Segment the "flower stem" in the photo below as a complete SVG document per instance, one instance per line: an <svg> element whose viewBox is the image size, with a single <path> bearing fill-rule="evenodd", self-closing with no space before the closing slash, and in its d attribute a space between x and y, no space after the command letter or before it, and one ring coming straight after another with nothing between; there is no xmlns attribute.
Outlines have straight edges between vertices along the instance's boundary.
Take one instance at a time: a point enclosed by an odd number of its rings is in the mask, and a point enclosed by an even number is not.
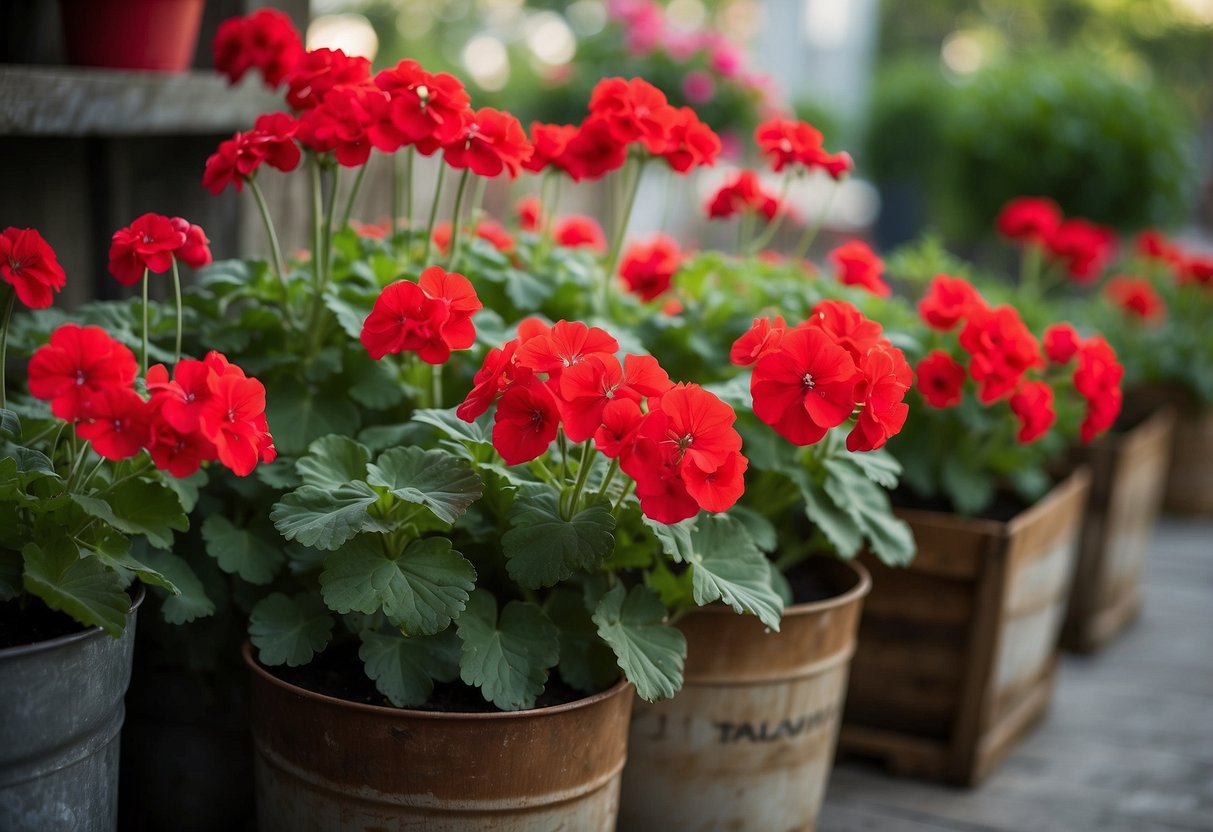
<svg viewBox="0 0 1213 832"><path fill-rule="evenodd" d="M766 229L748 245L747 253L754 254L764 249L772 240L788 214L786 202L792 179L792 174L785 175L779 196L778 213L767 225Z"/></svg>
<svg viewBox="0 0 1213 832"><path fill-rule="evenodd" d="M430 365L431 375L431 385L432 407L438 409L442 408L443 396L443 388L442 365L434 365Z"/></svg>
<svg viewBox="0 0 1213 832"><path fill-rule="evenodd" d="M629 480L625 485L618 500L615 502L612 508L612 513L617 514L620 508L633 489L635 484L635 480Z"/></svg>
<svg viewBox="0 0 1213 832"><path fill-rule="evenodd" d="M312 232L312 247L313 287L318 292L322 274L321 264L323 252L323 246L321 230L323 219L323 197L320 168L318 160L313 156L310 164L313 227ZM313 307L317 299L313 298Z"/></svg>
<svg viewBox="0 0 1213 832"><path fill-rule="evenodd" d="M403 168L403 158L398 152L392 155L392 184L390 196L391 224L391 232L390 236L394 236L400 228L402 181L404 175Z"/></svg>
<svg viewBox="0 0 1213 832"><path fill-rule="evenodd" d="M441 162L439 169L429 216L427 226L423 252L422 267L428 266L434 230L447 166Z"/></svg>
<svg viewBox="0 0 1213 832"><path fill-rule="evenodd" d="M604 268L599 297L599 314L606 314L611 286L621 253L627 228L636 199L643 170L643 161L637 159L633 164L632 174L614 229L614 238Z"/></svg>
<svg viewBox="0 0 1213 832"><path fill-rule="evenodd" d="M0 408L4 408L6 404L5 375L6 353L8 332L15 301L15 290L7 285L0 284L0 298L3 298L3 311L0 315Z"/></svg>
<svg viewBox="0 0 1213 832"><path fill-rule="evenodd" d="M149 305L148 294L149 270L145 267L142 280L142 367L145 378L149 367L148 361L149 343L149 313L148 309Z"/></svg>
<svg viewBox="0 0 1213 832"><path fill-rule="evenodd" d="M342 229L348 226L354 204L359 193L367 168L368 164L363 164L359 169L347 199L346 205L342 216L341 225ZM333 196L335 201L337 195L335 184Z"/></svg>
<svg viewBox="0 0 1213 832"><path fill-rule="evenodd" d="M794 252L794 258L798 260L803 259L807 254L813 242L827 219L832 202L839 189L838 183L834 183L819 215L814 223L808 227L798 243Z"/></svg>
<svg viewBox="0 0 1213 832"><path fill-rule="evenodd" d="M620 468L618 458L612 460L601 486L594 500L599 500L606 497L608 488L614 477Z"/></svg>
<svg viewBox="0 0 1213 832"><path fill-rule="evenodd" d="M1041 297L1041 286L1043 255L1043 249L1040 243L1032 242L1026 247L1021 258L1020 289L1027 293L1028 299L1037 300Z"/></svg>
<svg viewBox="0 0 1213 832"><path fill-rule="evenodd" d="M413 217L413 185L416 151L414 147L410 146L407 152L405 162L404 194L405 216L406 226L411 232Z"/></svg>
<svg viewBox="0 0 1213 832"><path fill-rule="evenodd" d="M588 439L584 444L577 478L569 505L569 515L574 514L577 510L579 502L592 467L592 460L593 446Z"/></svg>
<svg viewBox="0 0 1213 832"><path fill-rule="evenodd" d="M247 183L257 205L266 230L267 237L270 245L272 262L275 274L284 287L284 296L283 311L290 329L295 330L295 324L290 299L290 294L286 287L286 277L284 262L278 237L263 193L255 179L248 179Z"/></svg>
<svg viewBox="0 0 1213 832"><path fill-rule="evenodd" d="M181 281L177 259L174 255L171 259L176 311L175 365L181 360L182 347L183 317Z"/></svg>
<svg viewBox="0 0 1213 832"><path fill-rule="evenodd" d="M452 215L452 231L449 246L449 252L447 270L454 270L456 265L459 253L460 233L462 222L461 211L464 194L471 174L470 168L465 168L460 178L456 193L455 203Z"/></svg>

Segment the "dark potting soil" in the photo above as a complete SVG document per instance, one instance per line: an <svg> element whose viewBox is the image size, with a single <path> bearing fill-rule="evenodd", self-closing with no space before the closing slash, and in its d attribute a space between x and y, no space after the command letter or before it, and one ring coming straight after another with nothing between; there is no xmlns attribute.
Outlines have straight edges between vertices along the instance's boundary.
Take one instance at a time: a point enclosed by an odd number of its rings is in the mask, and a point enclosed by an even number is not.
<svg viewBox="0 0 1213 832"><path fill-rule="evenodd" d="M793 604L802 604L823 601L841 594L839 590L829 581L824 578L818 569L814 568L811 562L801 562L784 574L792 590Z"/></svg>
<svg viewBox="0 0 1213 832"><path fill-rule="evenodd" d="M375 688L374 682L367 676L354 642L332 645L306 665L295 667L263 667L274 676L296 686L319 694L354 702L390 708L396 707ZM498 713L502 710L486 701L480 691L459 681L449 683L437 682L430 698L425 704L411 708L416 710L451 713ZM575 701L588 695L565 685L556 673L548 679L544 692L536 701L536 708L550 707Z"/></svg>
<svg viewBox="0 0 1213 832"><path fill-rule="evenodd" d="M0 604L0 649L28 645L82 632L88 628L80 624L64 613L50 609L38 598L28 598L23 605L14 599Z"/></svg>

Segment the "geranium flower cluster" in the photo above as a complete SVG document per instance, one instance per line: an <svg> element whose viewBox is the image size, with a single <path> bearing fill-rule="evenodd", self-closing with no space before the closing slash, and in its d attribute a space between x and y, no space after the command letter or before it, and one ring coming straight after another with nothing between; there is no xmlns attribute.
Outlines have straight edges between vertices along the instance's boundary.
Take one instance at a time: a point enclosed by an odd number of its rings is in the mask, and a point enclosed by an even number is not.
<svg viewBox="0 0 1213 832"><path fill-rule="evenodd" d="M1086 415L1080 427L1080 439L1087 443L1111 426L1119 412L1122 398L1120 383L1122 371L1113 351L1101 336L1083 340L1070 324L1057 324L1045 330L1042 357L1041 344L1010 305L991 307L974 287L963 278L937 274L918 305L919 316L936 333L956 332L956 350L933 348L915 366L916 387L927 406L939 409L955 407L963 401L965 383L971 378L977 387L977 400L986 407L1004 399L1019 422L1018 441L1027 445L1048 433L1056 419L1053 367L1065 366L1077 357L1077 369L1073 376L1074 387L1086 401Z"/></svg>
<svg viewBox="0 0 1213 832"><path fill-rule="evenodd" d="M108 260L109 272L123 285L132 286L139 282L147 272L159 274L169 271L175 258L193 268L200 268L211 263L213 258L208 239L202 228L179 217L172 218L154 213L146 213L136 219L127 227L115 231L112 237Z"/></svg>
<svg viewBox="0 0 1213 832"><path fill-rule="evenodd" d="M299 124L287 113L278 112L259 115L250 131L238 132L232 138L221 143L215 153L206 162L202 184L213 194L217 195L230 185L238 192L242 190L244 183L252 180L260 166L264 164L283 172L294 170L300 162L302 152L294 140Z"/></svg>
<svg viewBox="0 0 1213 832"><path fill-rule="evenodd" d="M495 406L492 443L508 465L524 464L546 453L561 431L575 444L592 439L599 453L618 462L621 470L633 479L643 514L659 522L673 523L695 515L700 509L720 513L734 504L744 490L743 475L749 463L741 451L741 438L733 426L736 416L730 406L696 384L674 384L653 357L628 354L620 361L618 340L602 329L577 322L560 321L550 326L536 319L528 319L519 326L518 337L489 352L474 379L474 386L456 413L469 423Z"/></svg>
<svg viewBox="0 0 1213 832"><path fill-rule="evenodd" d="M62 290L66 282L66 275L53 250L37 230L8 227L0 235L0 279L12 286L17 298L29 308L37 309L49 307L53 303L54 294Z"/></svg>
<svg viewBox="0 0 1213 832"><path fill-rule="evenodd" d="M670 289L673 278L681 266L685 256L674 239L664 234L655 234L650 239L633 242L625 252L620 263L619 273L627 289L644 301L651 301L666 293Z"/></svg>
<svg viewBox="0 0 1213 832"><path fill-rule="evenodd" d="M853 168L853 160L846 151L832 154L824 150L822 133L807 122L783 118L775 118L763 122L755 129L754 138L759 150L775 173L786 169L796 173L806 173L813 170L821 170L837 181L850 173Z"/></svg>
<svg viewBox="0 0 1213 832"><path fill-rule="evenodd" d="M449 360L452 350L470 349L475 339L475 327L471 317L483 307L473 287L464 275L446 271L439 266L430 266L421 272L417 283L401 280L388 285L379 295L363 325L361 341L372 359L379 360L386 355L413 351L426 363L439 366Z"/></svg>
<svg viewBox="0 0 1213 832"><path fill-rule="evenodd" d="M236 83L249 71L255 69L260 72L266 85L273 89L279 87L304 54L304 47L298 31L288 15L275 9L261 9L247 16L228 19L220 24L213 42L213 62L216 70L226 75L231 83Z"/></svg>
<svg viewBox="0 0 1213 832"><path fill-rule="evenodd" d="M1103 272L1115 251L1116 237L1113 231L1082 218L1064 218L1059 207L1051 199L1036 197L1022 197L1010 201L1002 210L996 220L997 229L1002 236L1019 244L1038 248L1052 262L1060 264L1072 280L1078 283L1094 282Z"/></svg>
<svg viewBox="0 0 1213 832"><path fill-rule="evenodd" d="M241 477L251 473L259 462L270 462L277 456L265 416L265 388L216 351L201 361L187 359L178 362L171 377L162 364L149 369L147 380L148 400L136 391L137 364L133 352L99 327L64 324L52 333L48 342L33 354L28 369L30 394L49 403L54 417L75 423L78 436L89 441L99 455L110 460L128 459L146 449L156 467L182 478L196 472L203 462L217 460Z"/></svg>
<svg viewBox="0 0 1213 832"><path fill-rule="evenodd" d="M751 213L763 216L768 221L773 220L781 208L779 196L764 189L755 171L741 170L731 179L727 181L713 194L706 207L708 219L724 219L747 213Z"/></svg>
<svg viewBox="0 0 1213 832"><path fill-rule="evenodd" d="M1171 275L1180 285L1196 284L1213 289L1213 256L1191 252L1176 244L1156 231L1146 231L1139 235L1134 249L1140 258L1164 264Z"/></svg>
<svg viewBox="0 0 1213 832"><path fill-rule="evenodd" d="M870 451L881 447L902 429L909 409L903 400L912 383L911 371L903 353L882 335L882 327L845 301L820 301L806 321L789 328L783 318L755 319L751 329L734 343L729 357L734 364L753 367L750 386L755 415L795 445L806 446L820 441L830 429L856 417L845 444L849 451Z"/></svg>

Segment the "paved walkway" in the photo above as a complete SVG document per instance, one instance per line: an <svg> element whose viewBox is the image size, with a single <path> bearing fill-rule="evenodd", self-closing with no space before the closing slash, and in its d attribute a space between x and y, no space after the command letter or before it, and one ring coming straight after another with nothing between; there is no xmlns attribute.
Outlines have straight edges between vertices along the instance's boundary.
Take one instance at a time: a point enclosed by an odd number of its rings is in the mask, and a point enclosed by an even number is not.
<svg viewBox="0 0 1213 832"><path fill-rule="evenodd" d="M834 768L819 832L1174 832L1213 832L1213 521L1168 518L1159 527L1144 578L1144 613L1134 627L1097 657L1065 656L1050 716L980 788L969 791L888 777L878 767L847 761Z"/></svg>

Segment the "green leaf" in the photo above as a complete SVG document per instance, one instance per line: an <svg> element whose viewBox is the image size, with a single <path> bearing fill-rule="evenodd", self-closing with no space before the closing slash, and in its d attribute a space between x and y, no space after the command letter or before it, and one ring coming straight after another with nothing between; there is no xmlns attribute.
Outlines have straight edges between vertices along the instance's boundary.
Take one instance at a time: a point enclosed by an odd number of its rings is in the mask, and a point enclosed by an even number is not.
<svg viewBox="0 0 1213 832"><path fill-rule="evenodd" d="M162 479L163 484L173 491L177 496L183 511L188 515L192 513L197 505L200 489L206 486L209 480L207 473L201 469L186 478L166 477ZM269 466L259 465L257 469L258 473Z"/></svg>
<svg viewBox="0 0 1213 832"><path fill-rule="evenodd" d="M176 597L182 593L169 578L153 567L135 558L131 552L129 541L115 533L110 539L117 538L121 543L117 548L102 546L91 548L96 557L109 568L130 573L138 577L143 583L163 588ZM157 550L147 548L149 552Z"/></svg>
<svg viewBox="0 0 1213 832"><path fill-rule="evenodd" d="M696 527L698 520L698 515L678 522L674 524L666 524L642 516L642 522L653 531L664 552L676 562L681 563L688 561L694 550L691 537Z"/></svg>
<svg viewBox="0 0 1213 832"><path fill-rule="evenodd" d="M202 523L201 532L208 554L215 559L222 570L230 574L236 574L253 584L261 585L270 583L276 575L285 558L281 542L277 540L270 541L255 532L253 528L238 528L225 517L218 515L211 515Z"/></svg>
<svg viewBox="0 0 1213 832"><path fill-rule="evenodd" d="M855 465L859 467L870 480L887 489L893 489L897 487L902 471L902 465L886 449L882 448L873 451L850 454L849 458Z"/></svg>
<svg viewBox="0 0 1213 832"><path fill-rule="evenodd" d="M750 537L761 551L768 553L774 552L778 545L778 533L773 523L759 512L745 506L735 505L728 511L729 515L742 523Z"/></svg>
<svg viewBox="0 0 1213 832"><path fill-rule="evenodd" d="M556 590L550 594L544 605L544 612L559 629L559 660L558 669L563 680L572 687L587 693L603 690L618 680L620 671L613 652L599 637L590 612L581 593L570 590Z"/></svg>
<svg viewBox="0 0 1213 832"><path fill-rule="evenodd" d="M291 597L281 593L274 593L258 602L251 611L249 630L251 643L258 648L260 660L263 664L297 666L305 664L326 647L335 623L318 595L305 592Z"/></svg>
<svg viewBox="0 0 1213 832"><path fill-rule="evenodd" d="M349 395L359 404L369 409L382 410L397 406L405 400L405 389L397 377L395 367L389 361L374 361L368 358L360 360L352 373L347 373L346 379L350 382Z"/></svg>
<svg viewBox="0 0 1213 832"><path fill-rule="evenodd" d="M601 597L593 616L599 635L613 650L625 675L636 687L638 695L649 702L671 697L681 688L686 651L686 639L682 632L664 623L667 612L657 594L647 587L637 586L626 592L620 583Z"/></svg>
<svg viewBox="0 0 1213 832"><path fill-rule="evenodd" d="M370 614L382 610L394 624L410 635L425 635L442 631L464 610L476 576L474 568L445 538L427 538L411 542L403 553L392 556L385 552L385 538L370 535L357 538L329 556L320 579L323 597L328 606L338 613L359 612Z"/></svg>
<svg viewBox="0 0 1213 832"><path fill-rule="evenodd" d="M361 531L381 528L370 517L368 510L379 498L377 493L364 482L349 482L331 490L311 485L305 485L286 495L273 507L270 516L279 532L288 540L294 540L303 545L329 550L337 549Z"/></svg>
<svg viewBox="0 0 1213 832"><path fill-rule="evenodd" d="M479 476L465 463L442 450L426 450L416 447L392 448L380 455L376 462L368 466L367 482L374 486L385 487L395 496L405 501L425 506L441 520L453 524L483 492L483 484Z"/></svg>
<svg viewBox="0 0 1213 832"><path fill-rule="evenodd" d="M771 584L771 564L754 543L739 520L723 514L703 516L692 536L694 551L688 561L692 565L694 598L697 605L704 605L719 599L737 611L753 613L769 628L778 631L783 607L782 600Z"/></svg>
<svg viewBox="0 0 1213 832"><path fill-rule="evenodd" d="M22 585L23 559L20 552L0 547L0 602L5 602L14 599L19 593Z"/></svg>
<svg viewBox="0 0 1213 832"><path fill-rule="evenodd" d="M891 565L904 565L911 561L915 552L915 542L908 525L894 516L887 493L868 478L861 468L850 458L855 455L850 455L828 459L824 464L829 475L824 484L824 490L835 505L845 511L869 542L873 552L885 563Z"/></svg>
<svg viewBox="0 0 1213 832"><path fill-rule="evenodd" d="M37 473L49 476L58 477L51 460L42 452L3 440L0 444L0 456L14 460L18 472L27 473Z"/></svg>
<svg viewBox="0 0 1213 832"><path fill-rule="evenodd" d="M52 609L63 611L82 624L100 627L115 638L122 634L131 602L117 573L107 567L96 557L81 557L77 545L65 536L42 546L31 542L23 548L25 589L42 599Z"/></svg>
<svg viewBox="0 0 1213 832"><path fill-rule="evenodd" d="M20 439L21 433L20 419L14 411L4 408L0 408L0 430L8 435L11 439L16 440Z"/></svg>
<svg viewBox="0 0 1213 832"><path fill-rule="evenodd" d="M358 408L344 396L333 395L295 383L284 382L274 386L267 404L267 418L279 452L283 454L299 454L314 440L327 434L354 435L360 423Z"/></svg>
<svg viewBox="0 0 1213 832"><path fill-rule="evenodd" d="M456 415L454 410L430 409L420 409L413 413L412 420L437 428L446 438L468 445L481 445L491 447L491 420L485 415L472 422L465 422Z"/></svg>
<svg viewBox="0 0 1213 832"><path fill-rule="evenodd" d="M108 490L106 498L72 493L71 499L89 514L109 524L123 533L134 535L144 535L153 547L170 550L173 543L173 530L185 531L189 528L188 519L175 492L163 486L138 479L133 479L119 484L112 490Z"/></svg>
<svg viewBox="0 0 1213 832"><path fill-rule="evenodd" d="M449 629L432 636L403 637L398 634L385 634L366 629L360 633L361 646L359 652L367 674L375 683L377 689L397 707L410 707L424 704L432 692L434 680L450 682L459 677L460 643L454 630Z"/></svg>
<svg viewBox="0 0 1213 832"><path fill-rule="evenodd" d="M281 492L292 490L303 484L302 480L295 470L295 461L285 457L280 457L270 463L259 464L255 470L256 479L271 489Z"/></svg>
<svg viewBox="0 0 1213 832"><path fill-rule="evenodd" d="M543 691L549 668L556 664L559 654L559 634L556 627L536 604L518 601L508 602L498 621L496 600L487 591L479 589L472 593L465 610L458 620L458 634L462 644L459 676L465 683L480 688L485 698L503 710L516 710L534 707L536 697Z"/></svg>
<svg viewBox="0 0 1213 832"><path fill-rule="evenodd" d="M309 445L307 455L297 460L295 467L304 484L329 489L336 489L348 482L365 480L367 473L367 464L369 460L369 452L364 446L345 436L329 435L315 440Z"/></svg>
<svg viewBox="0 0 1213 832"><path fill-rule="evenodd" d="M806 516L825 536L843 558L850 558L856 555L863 543L862 533L858 525L846 508L836 503L827 493L823 486L815 481L811 473L803 469L789 469L786 473L799 487L805 503Z"/></svg>
<svg viewBox="0 0 1213 832"><path fill-rule="evenodd" d="M592 503L567 520L560 515L556 495L548 492L533 496L520 494L511 508L509 517L512 528L502 536L501 543L510 577L530 589L555 585L577 571L592 571L598 567L614 545L613 531L615 522L608 503L602 502Z"/></svg>
<svg viewBox="0 0 1213 832"><path fill-rule="evenodd" d="M188 623L200 618L208 617L214 613L215 609L213 602L208 598L202 583L188 563L183 559L170 553L156 550L148 549L143 556L147 563L172 582L180 594L166 598L162 603L161 614L168 623L175 624Z"/></svg>
<svg viewBox="0 0 1213 832"><path fill-rule="evenodd" d="M528 273L515 269L508 269L505 273L505 290L506 294L517 309L524 310L531 310L538 309L553 293L554 287L534 277Z"/></svg>
<svg viewBox="0 0 1213 832"><path fill-rule="evenodd" d="M356 341L360 338L363 325L371 310L357 306L331 293L326 293L324 297L324 303L334 315L342 328L350 338Z"/></svg>

